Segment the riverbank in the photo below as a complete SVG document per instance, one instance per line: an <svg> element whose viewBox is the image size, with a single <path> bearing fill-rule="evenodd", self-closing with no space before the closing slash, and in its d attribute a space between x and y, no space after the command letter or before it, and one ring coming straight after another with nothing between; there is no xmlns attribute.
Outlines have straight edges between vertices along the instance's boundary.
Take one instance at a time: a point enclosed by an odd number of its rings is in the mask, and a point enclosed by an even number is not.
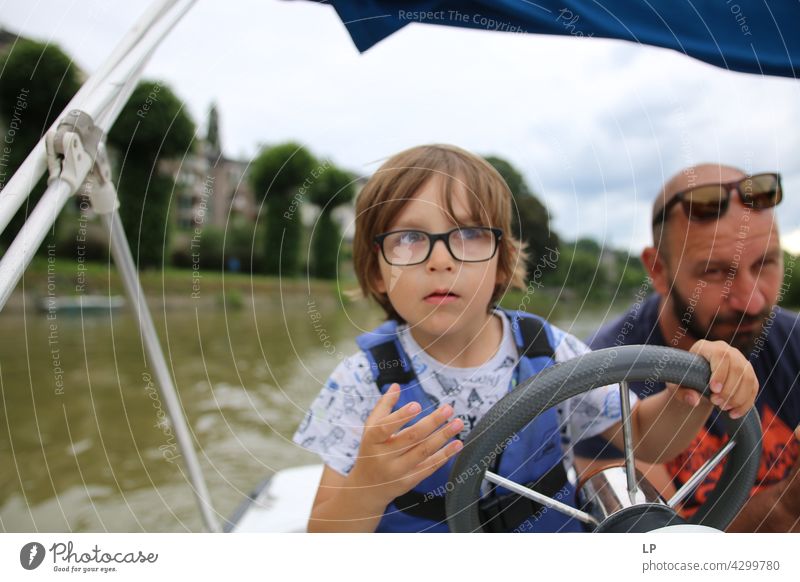
<svg viewBox="0 0 800 582"><path fill-rule="evenodd" d="M349 306L353 302L348 293L359 289L355 277L326 280L302 277L293 278L204 270L200 271L167 267L162 270L145 270L139 273L141 284L151 308L203 308L213 306L224 306L229 308L248 307L258 303L279 301L281 297L307 295L341 301ZM35 257L3 311L7 312L34 309L40 299L52 296L65 297L80 295L124 296L125 292L120 275L113 265L92 262L78 263L59 258L50 261L45 257ZM499 304L510 309L521 309L550 318L588 308L595 310L613 304L627 304L633 297L621 297L613 302L595 297L578 297L571 289L553 289L545 287L530 287L525 290L509 290Z"/></svg>
<svg viewBox="0 0 800 582"><path fill-rule="evenodd" d="M213 304L235 307L253 302L254 298L265 298L302 294L341 296L346 302L345 290L357 287L356 281L333 281L313 279L276 277L204 270L200 271L167 267L162 270L144 270L139 273L140 282L148 301L154 304L207 306ZM36 257L26 271L4 310L16 310L33 307L40 298L51 296L66 297L81 295L124 296L125 291L121 277L113 265L89 262L79 264L61 259L50 261L46 258Z"/></svg>

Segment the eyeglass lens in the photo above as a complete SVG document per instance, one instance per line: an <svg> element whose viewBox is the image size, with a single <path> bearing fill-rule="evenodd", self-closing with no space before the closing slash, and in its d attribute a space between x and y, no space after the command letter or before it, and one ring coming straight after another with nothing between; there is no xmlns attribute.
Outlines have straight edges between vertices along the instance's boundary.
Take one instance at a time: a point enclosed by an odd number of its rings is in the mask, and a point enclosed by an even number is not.
<svg viewBox="0 0 800 582"><path fill-rule="evenodd" d="M487 260L491 258L495 252L496 238L493 232L487 228L466 228L452 230L448 236L448 245L454 259L461 261L474 262ZM431 243L431 239L427 232L407 230L390 233L383 241L383 251L388 262L395 265L409 265L424 261L429 255Z"/></svg>

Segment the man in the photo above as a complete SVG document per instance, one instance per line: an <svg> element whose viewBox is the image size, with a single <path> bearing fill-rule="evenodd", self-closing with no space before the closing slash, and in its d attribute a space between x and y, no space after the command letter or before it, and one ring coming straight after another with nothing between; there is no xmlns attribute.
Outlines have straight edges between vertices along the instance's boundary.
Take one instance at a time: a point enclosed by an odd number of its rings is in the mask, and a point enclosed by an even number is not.
<svg viewBox="0 0 800 582"><path fill-rule="evenodd" d="M635 303L625 315L600 329L588 343L594 349L633 344L663 345L687 350L697 339L725 340L747 355L759 379L759 393L756 402L764 435L760 469L749 500L728 531L800 532L800 355L800 322L798 315L775 306L785 289L783 260L774 209L783 195L778 174L749 175L736 168L707 164L682 170L666 183L653 205L653 246L645 249L641 258L650 276L655 293ZM688 479L727 439L712 418L690 447L676 459L663 466L645 467L648 476L667 496ZM601 458L620 454L595 437L578 446L578 466L584 473L600 465ZM684 505L684 513L689 516L706 498L722 471L720 464ZM642 398L664 389L633 382L631 386Z"/></svg>

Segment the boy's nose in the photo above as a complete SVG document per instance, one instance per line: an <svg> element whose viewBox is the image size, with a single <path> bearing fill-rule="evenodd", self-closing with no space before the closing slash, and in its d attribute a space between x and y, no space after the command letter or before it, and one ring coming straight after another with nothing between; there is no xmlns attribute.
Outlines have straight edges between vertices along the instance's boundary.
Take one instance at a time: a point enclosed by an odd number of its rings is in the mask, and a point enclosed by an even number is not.
<svg viewBox="0 0 800 582"><path fill-rule="evenodd" d="M454 260L442 239L434 243L429 257L427 263L427 269L432 270L451 270L454 266Z"/></svg>

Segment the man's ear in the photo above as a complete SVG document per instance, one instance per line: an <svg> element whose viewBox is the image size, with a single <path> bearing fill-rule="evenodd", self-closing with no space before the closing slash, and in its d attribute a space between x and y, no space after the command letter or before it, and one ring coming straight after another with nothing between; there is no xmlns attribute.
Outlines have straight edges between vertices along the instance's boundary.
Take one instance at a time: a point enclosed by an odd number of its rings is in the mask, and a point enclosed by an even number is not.
<svg viewBox="0 0 800 582"><path fill-rule="evenodd" d="M668 270L663 257L655 247L647 247L642 251L641 260L652 282L654 290L663 296L667 296L669 292Z"/></svg>

